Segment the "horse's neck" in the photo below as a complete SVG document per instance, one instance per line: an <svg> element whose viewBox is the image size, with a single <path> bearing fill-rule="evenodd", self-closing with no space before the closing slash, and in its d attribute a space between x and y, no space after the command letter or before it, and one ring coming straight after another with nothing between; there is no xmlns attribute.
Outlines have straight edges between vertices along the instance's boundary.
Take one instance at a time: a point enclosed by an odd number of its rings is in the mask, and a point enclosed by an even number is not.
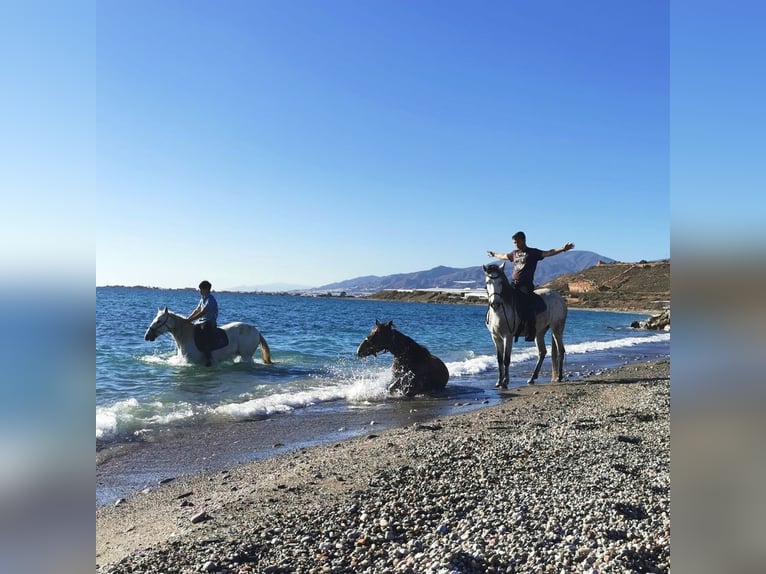
<svg viewBox="0 0 766 574"><path fill-rule="evenodd" d="M173 317L175 326L170 332L177 344L179 348L191 338L193 339L194 324L180 315L171 312L171 316Z"/></svg>
<svg viewBox="0 0 766 574"><path fill-rule="evenodd" d="M488 293L488 299L491 300L493 296L499 297L501 301L505 304L513 305L515 295L514 293L514 289L510 283L506 280L501 282L500 288L495 290L494 289L492 293Z"/></svg>
<svg viewBox="0 0 766 574"><path fill-rule="evenodd" d="M413 339L397 331L392 331L391 345L389 351L395 356L400 356L418 345Z"/></svg>
<svg viewBox="0 0 766 574"><path fill-rule="evenodd" d="M502 281L502 285L500 294L503 301L508 304L512 307L515 301L516 294L515 289L507 280Z"/></svg>

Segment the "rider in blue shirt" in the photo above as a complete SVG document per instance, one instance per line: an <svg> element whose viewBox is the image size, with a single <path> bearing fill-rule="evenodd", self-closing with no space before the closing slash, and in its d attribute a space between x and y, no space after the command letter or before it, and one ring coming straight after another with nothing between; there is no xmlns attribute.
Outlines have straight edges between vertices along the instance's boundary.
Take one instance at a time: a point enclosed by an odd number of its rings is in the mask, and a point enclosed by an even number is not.
<svg viewBox="0 0 766 574"><path fill-rule="evenodd" d="M199 290L201 298L197 306L187 318L189 321L196 321L195 328L200 331L202 347L201 351L205 354L206 366L211 366L211 352L214 341L215 330L217 326L218 310L218 304L216 299L211 293L212 284L209 281L205 280L199 284Z"/></svg>
<svg viewBox="0 0 766 574"><path fill-rule="evenodd" d="M488 251L488 256L510 261L514 264L511 280L511 284L522 293L526 295L532 294L534 290L534 276L538 262L543 259L570 250L574 247L574 243L567 243L561 248L556 248L544 251L527 246L525 233L520 231L511 236L517 249L509 253L499 253L492 251ZM535 315L533 307L529 302L529 298L525 297L520 311L526 327L526 341L535 341Z"/></svg>

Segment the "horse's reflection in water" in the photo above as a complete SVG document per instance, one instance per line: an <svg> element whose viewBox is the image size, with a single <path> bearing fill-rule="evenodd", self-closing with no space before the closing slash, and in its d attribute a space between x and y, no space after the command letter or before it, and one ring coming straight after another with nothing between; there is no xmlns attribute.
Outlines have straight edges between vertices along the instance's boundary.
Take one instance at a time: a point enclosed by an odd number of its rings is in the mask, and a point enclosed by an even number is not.
<svg viewBox="0 0 766 574"><path fill-rule="evenodd" d="M357 350L357 357L365 357L386 351L391 352L394 357L392 368L393 380L387 389L391 392L398 391L408 397L422 393L444 389L449 379L449 373L445 364L437 357L431 354L426 348L400 332L395 328L392 321L381 323L376 320L376 325L369 334L361 343Z"/></svg>

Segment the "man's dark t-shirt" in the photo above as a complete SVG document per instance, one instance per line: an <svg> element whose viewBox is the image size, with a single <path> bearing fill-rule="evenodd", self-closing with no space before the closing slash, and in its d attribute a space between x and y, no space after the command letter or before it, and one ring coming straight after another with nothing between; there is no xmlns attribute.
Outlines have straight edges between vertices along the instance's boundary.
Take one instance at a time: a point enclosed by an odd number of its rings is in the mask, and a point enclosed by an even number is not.
<svg viewBox="0 0 766 574"><path fill-rule="evenodd" d="M512 281L521 284L525 284L533 288L534 284L534 277L537 265L537 263L544 258L542 250L528 247L524 250L516 250L512 252L512 260L513 264Z"/></svg>

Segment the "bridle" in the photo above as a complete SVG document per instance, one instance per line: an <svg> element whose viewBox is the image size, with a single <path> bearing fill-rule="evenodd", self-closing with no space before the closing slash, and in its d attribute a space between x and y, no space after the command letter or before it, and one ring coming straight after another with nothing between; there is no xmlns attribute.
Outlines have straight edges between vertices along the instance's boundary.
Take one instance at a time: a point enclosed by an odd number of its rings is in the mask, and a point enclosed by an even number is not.
<svg viewBox="0 0 766 574"><path fill-rule="evenodd" d="M491 308L497 312L499 307L502 309L506 325L510 333L514 333L516 331L517 321L516 313L513 313L513 324L511 324L508 316L504 299L502 295L502 289L498 290L494 290L490 294L488 288L488 307L485 320L488 325L489 323L489 313ZM494 286L496 280L501 280L500 272L493 271L490 273L486 273L487 280L486 284L487 288L490 280ZM500 304L493 300L496 296L500 299Z"/></svg>
<svg viewBox="0 0 766 574"><path fill-rule="evenodd" d="M380 328L369 334L364 340L362 344L367 344L374 350L370 352L375 356L380 353L388 352L396 356L405 355L409 353L411 349L408 337L402 335L399 331L392 327L388 330ZM370 339L373 337L380 339L388 339L384 342L375 342Z"/></svg>
<svg viewBox="0 0 766 574"><path fill-rule="evenodd" d="M365 338L365 343L371 347L370 352L373 356L377 357L378 353L383 353L387 351L386 349L382 347L378 348L374 346L373 345L369 340L369 338Z"/></svg>
<svg viewBox="0 0 766 574"><path fill-rule="evenodd" d="M370 352L373 356L377 356L379 353L390 352L388 349L381 345L372 341L371 337L380 335L380 333L376 332L369 335L364 339L364 343L370 346L371 350Z"/></svg>
<svg viewBox="0 0 766 574"><path fill-rule="evenodd" d="M150 326L148 330L151 334L152 333L156 335L161 333L159 333L159 328L166 327L168 322L170 318L170 313L164 313L163 320L162 322L155 325ZM170 329L168 326L167 330L170 331Z"/></svg>
<svg viewBox="0 0 766 574"><path fill-rule="evenodd" d="M487 289L488 293L488 302L489 306L495 309L504 302L502 295L502 289L498 290L493 290L493 292L489 294L489 289ZM502 279L501 278L499 272L494 272L487 274L488 281L486 283L488 287L490 280L494 286L495 281ZM499 304L495 301L492 300L497 297L501 298Z"/></svg>

